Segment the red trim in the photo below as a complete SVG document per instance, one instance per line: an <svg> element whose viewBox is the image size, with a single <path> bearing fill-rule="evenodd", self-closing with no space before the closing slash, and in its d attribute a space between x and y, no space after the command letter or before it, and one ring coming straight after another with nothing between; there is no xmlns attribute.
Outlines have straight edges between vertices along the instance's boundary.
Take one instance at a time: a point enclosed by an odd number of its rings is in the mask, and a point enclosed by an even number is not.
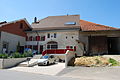
<svg viewBox="0 0 120 80"><path fill-rule="evenodd" d="M71 46L66 46L66 49L69 49L70 47Z"/></svg>
<svg viewBox="0 0 120 80"><path fill-rule="evenodd" d="M42 52L42 55L49 54L65 54L67 50L74 51L73 49L52 49L50 50L46 50Z"/></svg>

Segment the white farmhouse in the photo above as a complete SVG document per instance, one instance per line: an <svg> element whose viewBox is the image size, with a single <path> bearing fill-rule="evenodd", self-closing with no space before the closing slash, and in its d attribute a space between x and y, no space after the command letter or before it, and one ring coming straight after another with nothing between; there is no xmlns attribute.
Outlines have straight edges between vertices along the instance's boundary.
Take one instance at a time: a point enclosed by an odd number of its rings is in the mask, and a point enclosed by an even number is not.
<svg viewBox="0 0 120 80"><path fill-rule="evenodd" d="M90 22L84 20L80 20L80 16L78 15L66 15L64 16L50 16L43 19L37 21L37 19L36 17L33 24L32 22L31 28L32 26L32 30L26 31L27 34L25 48L30 48L33 50L37 50L39 54L40 53L44 55L45 54L63 54L67 51L65 50L70 50L75 51L76 55L79 56L85 55L104 54L115 54L113 53L119 54L120 52L120 50L118 46L120 45L120 39L119 37L120 33L119 29L111 27L98 24ZM109 46L112 45L112 47Z"/></svg>

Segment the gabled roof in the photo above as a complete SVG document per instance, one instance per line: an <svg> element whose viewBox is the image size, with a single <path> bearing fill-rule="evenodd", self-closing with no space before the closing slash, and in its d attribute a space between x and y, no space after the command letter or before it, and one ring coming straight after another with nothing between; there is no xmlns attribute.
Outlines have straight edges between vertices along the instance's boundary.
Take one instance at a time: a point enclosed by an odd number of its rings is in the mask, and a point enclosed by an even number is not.
<svg viewBox="0 0 120 80"><path fill-rule="evenodd" d="M96 31L109 30L118 30L118 28L111 27L103 25L90 22L84 20L80 20L80 26L82 31Z"/></svg>
<svg viewBox="0 0 120 80"><path fill-rule="evenodd" d="M5 25L12 24L10 23L15 23L21 21L25 21L26 23L29 27L30 28L32 28L28 21L27 22L26 18L22 18L24 19L15 20L15 21L8 22L1 24L0 23L0 27L4 26Z"/></svg>
<svg viewBox="0 0 120 80"><path fill-rule="evenodd" d="M80 17L80 15L66 15L62 16L49 16L46 18L42 19L38 21L36 22L38 23L32 23L32 25L31 25L34 31L35 30L47 30L62 29L75 29L73 28L78 29L80 29L80 23L79 25L80 21L79 23ZM72 23L72 22L76 24L66 24L67 23L68 23L71 22Z"/></svg>
<svg viewBox="0 0 120 80"><path fill-rule="evenodd" d="M24 37L26 37L25 29L26 30L31 30L32 29L30 24L29 24L25 18L23 19L17 20L6 23L1 24L0 27L0 31L8 32L9 33L17 35Z"/></svg>

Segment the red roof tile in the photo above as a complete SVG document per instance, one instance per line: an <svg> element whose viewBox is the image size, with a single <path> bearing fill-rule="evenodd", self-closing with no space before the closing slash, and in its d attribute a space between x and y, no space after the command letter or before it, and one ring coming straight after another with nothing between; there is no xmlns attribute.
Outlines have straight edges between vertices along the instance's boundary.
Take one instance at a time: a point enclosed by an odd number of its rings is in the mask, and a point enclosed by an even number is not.
<svg viewBox="0 0 120 80"><path fill-rule="evenodd" d="M117 28L111 27L103 25L90 22L84 20L80 20L80 26L82 31L93 31L106 30L115 30L119 28Z"/></svg>

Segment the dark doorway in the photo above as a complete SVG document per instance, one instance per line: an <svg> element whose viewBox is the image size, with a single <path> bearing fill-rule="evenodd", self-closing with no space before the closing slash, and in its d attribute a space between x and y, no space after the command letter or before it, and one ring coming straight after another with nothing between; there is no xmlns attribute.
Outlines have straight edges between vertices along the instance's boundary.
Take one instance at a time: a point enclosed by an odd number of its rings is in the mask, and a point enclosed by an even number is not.
<svg viewBox="0 0 120 80"><path fill-rule="evenodd" d="M119 49L119 38L117 37L110 37L107 39L108 45L108 54L113 54L111 55L116 54L120 54Z"/></svg>
<svg viewBox="0 0 120 80"><path fill-rule="evenodd" d="M24 46L20 46L19 50L20 48L19 52L21 53L24 53Z"/></svg>
<svg viewBox="0 0 120 80"><path fill-rule="evenodd" d="M42 54L43 50L43 45L40 45L40 54Z"/></svg>
<svg viewBox="0 0 120 80"><path fill-rule="evenodd" d="M107 53L107 37L105 36L89 36L89 54L87 55L101 55Z"/></svg>

